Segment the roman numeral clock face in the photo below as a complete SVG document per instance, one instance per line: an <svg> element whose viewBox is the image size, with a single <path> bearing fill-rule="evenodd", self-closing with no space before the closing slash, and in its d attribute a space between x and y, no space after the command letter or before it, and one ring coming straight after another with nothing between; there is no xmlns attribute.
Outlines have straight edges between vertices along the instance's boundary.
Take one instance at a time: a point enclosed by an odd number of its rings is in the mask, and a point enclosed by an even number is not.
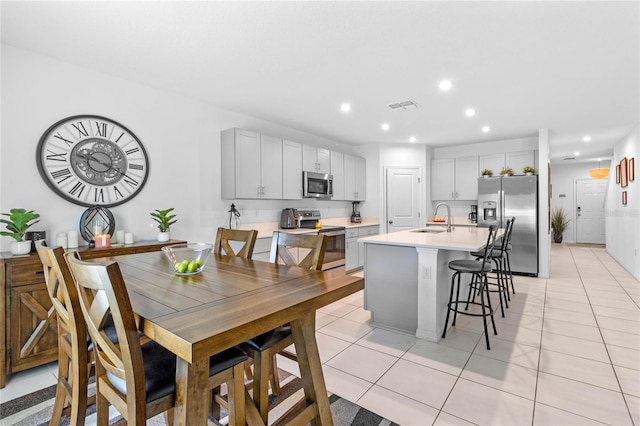
<svg viewBox="0 0 640 426"><path fill-rule="evenodd" d="M36 154L38 169L43 179L54 192L71 202L83 206L114 206L124 203L138 194L146 182L149 170L148 156L140 140L128 129L115 121L99 116L83 115L66 118L54 124L44 133L39 142Z"/></svg>

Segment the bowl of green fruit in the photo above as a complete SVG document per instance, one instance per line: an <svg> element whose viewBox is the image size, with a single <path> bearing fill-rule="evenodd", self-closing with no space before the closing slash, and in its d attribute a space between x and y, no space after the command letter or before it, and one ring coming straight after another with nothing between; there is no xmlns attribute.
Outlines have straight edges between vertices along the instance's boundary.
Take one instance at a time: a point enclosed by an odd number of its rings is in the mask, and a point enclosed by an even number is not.
<svg viewBox="0 0 640 426"><path fill-rule="evenodd" d="M173 268L175 273L179 275L193 275L201 272L210 256L213 250L213 245L206 243L189 243L185 244L176 244L163 247L162 250L166 256Z"/></svg>

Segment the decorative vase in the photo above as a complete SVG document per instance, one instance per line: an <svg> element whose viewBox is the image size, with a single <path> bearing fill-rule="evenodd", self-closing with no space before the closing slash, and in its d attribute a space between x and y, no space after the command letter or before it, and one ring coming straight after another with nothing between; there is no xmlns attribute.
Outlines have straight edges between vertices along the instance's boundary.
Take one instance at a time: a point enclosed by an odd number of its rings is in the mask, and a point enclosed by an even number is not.
<svg viewBox="0 0 640 426"><path fill-rule="evenodd" d="M553 233L553 238L555 243L561 243L563 239L563 234L561 233L559 234Z"/></svg>
<svg viewBox="0 0 640 426"><path fill-rule="evenodd" d="M526 171L525 176L531 176L532 174L532 172L527 172Z"/></svg>
<svg viewBox="0 0 640 426"><path fill-rule="evenodd" d="M159 232L157 236L158 243L159 242L166 242L170 240L170 232L168 231L164 232Z"/></svg>
<svg viewBox="0 0 640 426"><path fill-rule="evenodd" d="M10 250L12 254L17 255L24 255L30 253L32 241L28 240L26 241L12 241Z"/></svg>

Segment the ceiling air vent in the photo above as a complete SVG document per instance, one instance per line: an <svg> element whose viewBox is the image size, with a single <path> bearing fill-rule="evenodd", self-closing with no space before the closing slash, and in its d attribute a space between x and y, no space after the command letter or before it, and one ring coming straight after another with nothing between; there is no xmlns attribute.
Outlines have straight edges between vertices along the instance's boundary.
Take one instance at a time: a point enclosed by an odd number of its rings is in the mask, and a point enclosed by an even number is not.
<svg viewBox="0 0 640 426"><path fill-rule="evenodd" d="M575 160L575 157L570 156L566 156L562 159L565 160Z"/></svg>
<svg viewBox="0 0 640 426"><path fill-rule="evenodd" d="M420 107L421 106L412 100L406 100L408 101L397 102L399 103L388 104L389 108L393 109L393 110L401 108L405 110L408 108L416 108L416 109Z"/></svg>

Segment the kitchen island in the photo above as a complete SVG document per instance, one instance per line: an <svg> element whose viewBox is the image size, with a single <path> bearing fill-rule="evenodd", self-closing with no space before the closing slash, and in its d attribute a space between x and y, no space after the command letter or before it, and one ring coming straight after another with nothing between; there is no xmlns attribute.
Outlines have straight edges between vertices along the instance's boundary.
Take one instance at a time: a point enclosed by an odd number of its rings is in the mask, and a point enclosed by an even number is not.
<svg viewBox="0 0 640 426"><path fill-rule="evenodd" d="M362 238L358 241L364 243L365 251L364 274L365 278L364 301L364 309L371 311L371 322L376 325L409 332L419 338L435 342L439 341L443 330L450 289L450 282L453 272L447 267L450 260L470 258L469 252L479 250L485 246L488 234L488 228L464 227L456 227L450 232L444 232L443 227L429 227ZM499 229L498 236L503 232Z"/></svg>

